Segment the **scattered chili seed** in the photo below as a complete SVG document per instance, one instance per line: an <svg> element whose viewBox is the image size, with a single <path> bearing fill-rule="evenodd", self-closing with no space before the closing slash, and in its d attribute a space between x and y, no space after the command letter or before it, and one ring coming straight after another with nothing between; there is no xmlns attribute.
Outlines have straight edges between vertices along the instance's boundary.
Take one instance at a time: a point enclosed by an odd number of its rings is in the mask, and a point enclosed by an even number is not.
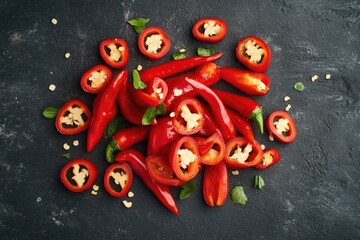
<svg viewBox="0 0 360 240"><path fill-rule="evenodd" d="M94 191L98 191L99 190L99 186L97 185L93 185L93 187L92 187Z"/></svg>
<svg viewBox="0 0 360 240"><path fill-rule="evenodd" d="M172 112L168 115L171 117L175 117L175 113L173 112Z"/></svg>
<svg viewBox="0 0 360 240"><path fill-rule="evenodd" d="M233 170L232 173L234 175L239 175L239 171L237 170Z"/></svg>
<svg viewBox="0 0 360 240"><path fill-rule="evenodd" d="M269 136L269 140L272 141L274 141L274 137L270 134Z"/></svg>
<svg viewBox="0 0 360 240"><path fill-rule="evenodd" d="M126 201L128 200L124 200L122 201L125 207L127 208L131 208L132 206L132 202Z"/></svg>
<svg viewBox="0 0 360 240"><path fill-rule="evenodd" d="M261 149L264 150L266 149L264 148L266 148L264 144L261 144Z"/></svg>
<svg viewBox="0 0 360 240"><path fill-rule="evenodd" d="M58 19L53 18L51 21L53 25L56 25L58 21L56 20Z"/></svg>
<svg viewBox="0 0 360 240"><path fill-rule="evenodd" d="M70 53L68 51L65 55L65 58L68 58L66 59L70 58Z"/></svg>
<svg viewBox="0 0 360 240"><path fill-rule="evenodd" d="M285 102L290 100L290 97L289 96L285 96L284 99Z"/></svg>
<svg viewBox="0 0 360 240"><path fill-rule="evenodd" d="M79 146L79 141L78 140L74 140L73 142L73 146Z"/></svg>
<svg viewBox="0 0 360 240"><path fill-rule="evenodd" d="M130 198L134 197L134 193L131 191L128 192L128 197Z"/></svg>
<svg viewBox="0 0 360 240"><path fill-rule="evenodd" d="M179 52L182 53L186 52L186 49L180 49Z"/></svg>
<svg viewBox="0 0 360 240"><path fill-rule="evenodd" d="M92 190L91 193L91 194L95 196L99 193L96 191Z"/></svg>
<svg viewBox="0 0 360 240"><path fill-rule="evenodd" d="M313 77L312 75L311 81L313 82L317 80L318 80L318 75L314 75Z"/></svg>
<svg viewBox="0 0 360 240"><path fill-rule="evenodd" d="M137 68L138 71L141 71L142 70L142 66L140 65L138 65Z"/></svg>
<svg viewBox="0 0 360 240"><path fill-rule="evenodd" d="M57 87L53 84L51 84L50 86L49 84L49 89L50 91L54 91L56 88Z"/></svg>
<svg viewBox="0 0 360 240"><path fill-rule="evenodd" d="M69 150L70 148L70 144L69 146L66 142L65 144L64 142L63 147L65 150Z"/></svg>
<svg viewBox="0 0 360 240"><path fill-rule="evenodd" d="M291 109L291 105L289 104L285 107L285 111L289 111Z"/></svg>
<svg viewBox="0 0 360 240"><path fill-rule="evenodd" d="M328 80L332 77L331 76L330 74L326 74L325 77L326 80Z"/></svg>

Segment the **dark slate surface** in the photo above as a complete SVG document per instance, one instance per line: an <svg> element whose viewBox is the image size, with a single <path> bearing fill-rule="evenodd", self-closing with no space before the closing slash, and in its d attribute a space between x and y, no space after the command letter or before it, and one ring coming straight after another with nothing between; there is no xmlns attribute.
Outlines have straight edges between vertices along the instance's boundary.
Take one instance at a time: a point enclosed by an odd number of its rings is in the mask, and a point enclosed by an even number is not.
<svg viewBox="0 0 360 240"><path fill-rule="evenodd" d="M360 239L360 162L360 104L359 100L360 2L356 0L348 1L270 1L137 1L42 1L0 0L0 103L0 237L4 239L214 239ZM122 37L129 43L131 54L128 70L141 64L145 67L155 64L140 56L136 44L136 34L125 21L134 17L150 17L150 25L163 27L173 42L171 52L184 47L193 55L198 46L210 46L198 42L192 37L190 29L197 19L208 16L223 18L228 24L228 34L225 40L213 46L218 51L224 51L225 55L218 63L222 66L240 66L234 55L235 45L241 37L252 34L259 36L267 41L273 53L272 63L267 73L273 81L268 96L255 98L264 105L265 117L272 111L286 107L283 96L290 95L291 113L297 124L299 134L295 143L284 145L269 141L266 135L256 137L268 147L277 147L282 155L281 163L263 172L253 169L241 170L239 176L230 175L230 186L243 185L249 200L245 206L234 206L229 199L223 207L211 208L206 206L201 194L201 176L196 177L197 188L191 198L183 201L177 200L180 216L176 217L164 208L137 177L131 190L135 193L132 209L125 209L120 200L112 198L104 191L101 181L106 164L104 158L104 139L91 154L85 152L86 133L69 137L58 134L52 120L45 120L40 113L47 106L60 106L67 100L76 96L90 105L94 96L81 92L79 80L83 72L92 66L102 62L98 53L98 45L105 38ZM80 146L69 149L72 157L92 159L99 168L100 175L96 183L100 185L99 196L94 196L89 193L75 194L65 190L58 177L60 169L68 160L60 156L66 152L61 146L66 142L71 145L73 140L80 140ZM267 184L263 191L252 189L253 177L260 173ZM299 81L306 85L302 93L293 90L293 84ZM219 87L235 92L229 85L220 82ZM315 74L319 74L319 80L312 83L310 79ZM55 92L48 91L49 84L57 85ZM51 25L51 18L59 20L57 25ZM169 53L160 63L172 59ZM331 73L331 80L325 80L325 73ZM69 59L63 58L66 52L72 53ZM174 196L178 195L178 189L173 189Z"/></svg>

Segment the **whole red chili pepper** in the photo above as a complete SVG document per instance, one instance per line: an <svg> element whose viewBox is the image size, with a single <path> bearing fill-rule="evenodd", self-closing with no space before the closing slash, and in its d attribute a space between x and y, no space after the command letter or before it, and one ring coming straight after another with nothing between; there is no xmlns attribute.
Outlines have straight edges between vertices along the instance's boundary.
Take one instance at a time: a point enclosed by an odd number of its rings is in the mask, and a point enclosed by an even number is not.
<svg viewBox="0 0 360 240"><path fill-rule="evenodd" d="M262 112L262 106L250 98L236 94L231 93L215 89L212 89L221 100L226 106L235 110L242 116L247 119L252 120L254 120L257 124L260 130L261 135L262 134L264 130L264 126Z"/></svg>
<svg viewBox="0 0 360 240"><path fill-rule="evenodd" d="M220 130L216 124L213 118L213 116L208 109L207 106L203 105L204 113L204 118L205 120L203 128L198 132L198 135L203 136L210 136L216 132L217 133L221 136L222 136L222 134Z"/></svg>
<svg viewBox="0 0 360 240"><path fill-rule="evenodd" d="M246 119L236 112L230 109L227 109L230 117L237 131L251 142L255 144L255 140L253 132L252 127L249 121L246 120Z"/></svg>
<svg viewBox="0 0 360 240"><path fill-rule="evenodd" d="M162 184L156 183L150 176L146 167L145 161L145 157L141 153L136 150L132 149L127 149L120 152L116 155L115 160L118 162L125 162L129 164L136 175L137 174L141 179L144 183L155 195L168 209L176 215L180 214L177 208L176 204L169 187Z"/></svg>
<svg viewBox="0 0 360 240"><path fill-rule="evenodd" d="M222 135L225 141L228 141L235 137L236 133L234 126L229 116L225 106L224 105L218 96L208 87L201 83L194 80L190 79L187 78L186 81L189 82L198 93L201 97L202 97L208 102L211 109L214 114L214 118L222 133Z"/></svg>
<svg viewBox="0 0 360 240"><path fill-rule="evenodd" d="M206 165L204 168L203 191L203 195L206 202L209 206L216 206L214 205L220 206L224 204L228 195L229 188L228 187L228 173L227 166L224 160L216 165Z"/></svg>
<svg viewBox="0 0 360 240"><path fill-rule="evenodd" d="M91 152L95 146L101 139L106 128L109 122L113 119L117 112L116 102L116 98L120 89L123 84L123 82L127 82L127 78L128 72L126 70L119 73L107 84L103 90L95 99L93 103L93 116L90 125L87 137L87 151Z"/></svg>
<svg viewBox="0 0 360 240"><path fill-rule="evenodd" d="M164 78L183 72L199 66L207 62L211 62L216 60L220 58L223 54L223 52L210 56L197 56L189 57L177 60L170 61L162 64L157 65L147 69L140 71L140 77L143 82L147 83L156 77Z"/></svg>
<svg viewBox="0 0 360 240"><path fill-rule="evenodd" d="M105 151L106 155L106 160L110 163L114 162L115 154L119 151L123 151L121 150L127 149L140 142L145 140L148 137L149 131L150 126L141 126L136 125L128 128L122 129L116 132L113 137L108 144Z"/></svg>

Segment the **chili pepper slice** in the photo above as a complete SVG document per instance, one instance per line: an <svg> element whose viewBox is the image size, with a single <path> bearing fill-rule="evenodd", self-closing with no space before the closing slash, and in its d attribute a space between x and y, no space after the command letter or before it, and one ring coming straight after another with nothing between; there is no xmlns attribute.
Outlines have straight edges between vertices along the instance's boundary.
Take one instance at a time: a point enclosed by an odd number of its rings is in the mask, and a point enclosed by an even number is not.
<svg viewBox="0 0 360 240"><path fill-rule="evenodd" d="M208 138L196 137L195 138L199 146L200 163L202 164L211 165L215 165L222 161L224 159L225 153L225 143L221 135L215 132L213 135Z"/></svg>
<svg viewBox="0 0 360 240"><path fill-rule="evenodd" d="M91 152L102 137L105 130L110 121L114 118L117 112L116 99L117 96L123 83L127 81L127 77L128 73L126 69L116 75L106 86L101 93L98 94L93 103L93 117L91 121L87 137L87 151Z"/></svg>
<svg viewBox="0 0 360 240"><path fill-rule="evenodd" d="M174 115L172 118L175 131L183 135L191 135L201 130L204 124L205 119L204 116L204 111L201 103L197 99L193 98L181 98L174 104L172 106L171 110Z"/></svg>
<svg viewBox="0 0 360 240"><path fill-rule="evenodd" d="M91 112L87 106L81 101L77 99L71 99L64 104L60 109L56 117L55 124L56 128L61 134L68 135L73 135L81 132L85 130L89 127L92 116Z"/></svg>
<svg viewBox="0 0 360 240"><path fill-rule="evenodd" d="M109 39L105 40L100 43L100 54L104 61L110 66L117 69L125 67L127 65L129 57L129 52L128 47L126 43L123 39L117 38L113 39Z"/></svg>
<svg viewBox="0 0 360 240"><path fill-rule="evenodd" d="M259 96L264 95L269 91L270 82L270 78L266 75L262 73L258 73L244 70L243 69L227 67L222 67L220 70L222 79L234 86L240 90L246 93Z"/></svg>
<svg viewBox="0 0 360 240"><path fill-rule="evenodd" d="M127 163L115 163L113 164L112 164L106 169L104 177L104 184L105 188L107 191L111 196L119 198L127 194L130 189L132 185L133 179L133 175L132 171L130 167Z"/></svg>
<svg viewBox="0 0 360 240"><path fill-rule="evenodd" d="M170 166L166 157L165 156L151 155L146 158L146 166L150 175L156 182L169 186L180 186L185 183L177 177L174 172Z"/></svg>
<svg viewBox="0 0 360 240"><path fill-rule="evenodd" d="M215 123L213 116L208 109L207 106L203 106L204 112L204 119L205 119L203 127L198 133L198 135L203 136L210 136L216 132L217 133L222 137L221 131Z"/></svg>
<svg viewBox="0 0 360 240"><path fill-rule="evenodd" d="M297 135L297 132L295 123L293 119L287 112L283 111L273 111L266 120L266 127L268 131L274 138L283 143L289 143L295 140Z"/></svg>
<svg viewBox="0 0 360 240"><path fill-rule="evenodd" d="M91 162L87 160L83 159L74 159L66 164L62 169L60 175L60 179L67 189L73 192L82 192L88 189L92 186L96 179L98 174L96 166Z"/></svg>
<svg viewBox="0 0 360 240"><path fill-rule="evenodd" d="M280 159L280 154L276 149L272 148L268 149L266 149L263 153L263 158L261 162L255 166L257 169L262 170L268 168L273 165L277 163Z"/></svg>
<svg viewBox="0 0 360 240"><path fill-rule="evenodd" d="M243 136L251 142L249 143L255 143L255 140L253 132L252 127L249 121L248 121L239 114L236 112L230 109L227 109L230 117L234 125L236 130Z"/></svg>
<svg viewBox="0 0 360 240"><path fill-rule="evenodd" d="M146 88L144 89L135 89L133 85L129 85L129 90L135 103L140 106L143 107L155 107L160 105L164 100L167 94L168 90L167 84L166 83L163 79L156 77L148 83Z"/></svg>
<svg viewBox="0 0 360 240"><path fill-rule="evenodd" d="M137 126L134 126L122 129L116 132L113 137L108 144L106 148L105 154L106 156L106 160L110 163L114 162L114 159L117 152L131 147L140 142L144 141L148 136L150 127L148 126L141 126L135 125Z"/></svg>
<svg viewBox="0 0 360 240"><path fill-rule="evenodd" d="M82 88L85 92L94 93L98 93L104 88L106 84L112 77L112 73L110 69L106 66L101 64L93 67L86 71L83 75L80 81L80 84Z"/></svg>
<svg viewBox="0 0 360 240"><path fill-rule="evenodd" d="M170 50L171 46L171 42L170 40L164 31L164 30L158 27L149 27L145 29L144 29L140 35L138 39L138 46L142 54L151 60L157 60L163 57Z"/></svg>
<svg viewBox="0 0 360 240"><path fill-rule="evenodd" d="M263 150L261 148L260 144L256 141L254 145L244 137L235 137L227 143L226 148L225 155L225 159L229 167L233 169L245 168L249 167L254 166L261 162L263 154Z"/></svg>
<svg viewBox="0 0 360 240"><path fill-rule="evenodd" d="M270 65L271 59L271 52L269 47L266 42L259 38L255 36L248 36L241 39L238 43L236 49L236 56L239 61L248 68L253 71L262 73L266 71Z"/></svg>
<svg viewBox="0 0 360 240"><path fill-rule="evenodd" d="M222 206L225 202L227 198L229 189L228 184L229 184L228 179L228 175L227 166L224 160L216 165L206 165L204 169L203 188L203 195L206 202L209 206Z"/></svg>
<svg viewBox="0 0 360 240"><path fill-rule="evenodd" d="M140 177L144 183L154 194L161 202L167 208L176 215L180 214L177 208L175 201L170 190L168 186L155 182L150 176L145 163L145 158L139 151L132 149L127 149L120 152L116 155L115 160L120 163L125 162L129 164L136 175Z"/></svg>
<svg viewBox="0 0 360 240"><path fill-rule="evenodd" d="M199 163L199 150L198 145L195 139L190 136L183 136L173 142L170 149L169 156L170 165L176 176L181 180L185 182L190 180L194 178L200 170Z"/></svg>
<svg viewBox="0 0 360 240"><path fill-rule="evenodd" d="M227 27L226 23L222 19L216 18L203 18L196 22L192 28L192 32L195 38L200 41L205 42L213 43L221 41L225 36L227 32Z"/></svg>

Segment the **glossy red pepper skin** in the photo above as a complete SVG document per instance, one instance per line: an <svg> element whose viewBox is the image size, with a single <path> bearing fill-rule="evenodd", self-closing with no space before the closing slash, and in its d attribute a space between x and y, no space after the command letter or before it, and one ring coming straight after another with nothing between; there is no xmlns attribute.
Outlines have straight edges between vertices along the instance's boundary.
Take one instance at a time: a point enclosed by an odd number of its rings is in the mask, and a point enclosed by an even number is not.
<svg viewBox="0 0 360 240"><path fill-rule="evenodd" d="M254 120L257 124L259 127L261 135L262 134L264 130L264 123L262 113L262 106L250 98L236 94L231 93L223 91L216 89L212 89L221 100L226 106L233 109L245 118L250 120Z"/></svg>
<svg viewBox="0 0 360 240"><path fill-rule="evenodd" d="M230 117L237 131L244 137L250 141L250 143L251 143L255 144L255 140L253 132L252 127L249 121L236 112L230 109L227 109Z"/></svg>
<svg viewBox="0 0 360 240"><path fill-rule="evenodd" d="M133 146L138 143L142 142L148 138L150 126L135 125L135 126L130 127L122 129L116 132L108 144L106 148L106 160L110 163L114 162L114 159L117 152L120 151L127 149Z"/></svg>
<svg viewBox="0 0 360 240"><path fill-rule="evenodd" d="M222 206L225 202L227 198L229 189L228 184L228 169L224 160L216 165L207 165L204 167L203 190L203 195L206 203L210 206Z"/></svg>
<svg viewBox="0 0 360 240"><path fill-rule="evenodd" d="M249 69L255 72L259 72L261 73L265 72L268 68L270 64L271 60L271 52L269 47L267 43L261 39L255 36L246 36L239 41L236 48L236 56L239 61ZM261 49L262 52L260 61L252 60L251 61L251 56L248 55L246 45L249 41L253 44L251 45L256 45L256 48Z"/></svg>
<svg viewBox="0 0 360 240"><path fill-rule="evenodd" d="M255 168L262 170L270 167L278 162L279 162L280 158L280 153L276 150L277 149L272 148L264 150L263 157L263 159L259 164L255 165Z"/></svg>
<svg viewBox="0 0 360 240"><path fill-rule="evenodd" d="M222 138L222 134L220 130L216 124L214 120L213 116L210 111L209 111L207 106L203 106L204 112L204 117L205 121L203 127L197 134L201 136L210 136L214 134L214 133L218 133Z"/></svg>
<svg viewBox="0 0 360 240"><path fill-rule="evenodd" d="M225 143L221 135L215 132L213 135L207 138L195 137L195 139L197 142L199 146L200 163L202 164L211 165L215 165L222 161L224 159L225 155Z"/></svg>
<svg viewBox="0 0 360 240"><path fill-rule="evenodd" d="M114 118L117 112L116 99L117 96L123 83L127 81L128 72L126 70L117 74L106 86L100 94L98 94L93 103L93 117L89 129L87 137L87 151L91 152L102 137L105 130L110 121Z"/></svg>
<svg viewBox="0 0 360 240"><path fill-rule="evenodd" d="M145 157L141 153L136 150L132 149L127 149L120 152L116 155L115 160L120 163L125 162L129 164L136 175L140 177L144 183L155 195L162 203L166 207L177 216L179 213L175 201L170 190L168 186L155 182L150 176L146 167L145 161Z"/></svg>
<svg viewBox="0 0 360 240"><path fill-rule="evenodd" d="M227 27L226 23L222 19L216 18L204 18L199 20L193 25L192 32L194 36L198 41L211 43L215 43L221 41L225 36L227 32ZM219 26L219 33L213 35L209 34L205 34L205 29L204 25L206 24L214 26Z"/></svg>
<svg viewBox="0 0 360 240"><path fill-rule="evenodd" d="M60 108L55 121L55 125L57 129L61 134L68 135L73 135L81 132L85 130L89 127L92 117L91 111L89 109L81 100L76 99L72 99L68 101ZM82 111L81 117L83 122L75 121L72 122L72 124L67 124L63 122L63 118L66 117L70 118L69 117L70 114L75 114L69 111L75 109L79 107ZM78 124L75 123L78 122Z"/></svg>
<svg viewBox="0 0 360 240"><path fill-rule="evenodd" d="M117 69L125 67L127 65L129 57L129 52L128 47L126 43L123 39L117 38L113 39L108 39L101 42L100 47L100 54L104 61L110 66ZM119 47L123 49L120 53L120 58L118 59L113 59L111 56L111 48L113 49L112 51L118 51Z"/></svg>
<svg viewBox="0 0 360 240"><path fill-rule="evenodd" d="M208 87L201 83L191 79L188 79L187 77L186 81L193 86L194 89L196 89L197 93L207 101L214 115L214 118L218 126L221 131L223 137L226 142L235 137L236 133L233 123L232 123L225 106L224 105L218 96Z"/></svg>
<svg viewBox="0 0 360 240"><path fill-rule="evenodd" d="M130 189L132 185L133 179L133 175L132 171L130 167L127 163L114 163L109 166L106 170L104 176L104 186L106 190L111 196L119 198L127 194ZM119 174L121 178L125 178L127 179L123 181L125 182L120 182L119 183L117 179L115 179L117 174Z"/></svg>
<svg viewBox="0 0 360 240"><path fill-rule="evenodd" d="M220 68L221 74L221 78L235 87L242 91L251 95L261 96L266 94L269 90L270 82L270 78L266 75L262 73L257 73L237 68L225 67Z"/></svg>
<svg viewBox="0 0 360 240"><path fill-rule="evenodd" d="M80 84L82 88L85 92L92 93L99 93L111 79L112 77L112 73L110 69L107 66L99 64L91 68L84 73L80 81ZM93 79L95 79L96 78L101 78L103 82L99 85L95 83L94 83Z"/></svg>
<svg viewBox="0 0 360 240"><path fill-rule="evenodd" d="M138 41L138 46L142 54L146 57L151 60L157 60L161 58L167 54L171 47L171 42L170 40L164 31L164 30L158 27L149 27L145 29L144 29L139 36ZM159 35L162 41L161 48L160 50L156 50L156 52L150 51L146 45L147 38L153 35Z"/></svg>
<svg viewBox="0 0 360 240"><path fill-rule="evenodd" d="M152 67L139 72L141 80L146 83L146 84L152 80L157 77L164 79L173 75L184 72L199 66L207 62L212 62L218 59L223 56L223 52L221 52L211 56L194 56L176 60L171 61L161 64Z"/></svg>
<svg viewBox="0 0 360 240"><path fill-rule="evenodd" d="M168 88L166 82L160 78L156 77L148 83L146 88L137 90L131 83L129 86L129 90L132 97L134 101L138 106L145 107L156 107L160 105L164 100L168 92ZM157 92L158 90L159 88L162 92Z"/></svg>
<svg viewBox="0 0 360 240"><path fill-rule="evenodd" d="M60 174L60 178L62 182L65 186L68 189L73 192L82 192L90 188L96 180L98 173L96 166L91 162L87 160L83 159L74 159L66 164L62 169ZM72 171L72 177L76 176L74 172L75 170L76 174L80 174L84 175L86 179L82 186L78 186L77 181L76 183L73 179L69 179L69 171Z"/></svg>
<svg viewBox="0 0 360 240"><path fill-rule="evenodd" d="M287 112L283 111L275 111L270 114L266 120L266 127L269 133L270 134L277 140L283 143L289 143L293 142L296 138L297 134L296 126L294 121L292 117ZM284 134L281 132L277 131L277 129L274 124L274 122L278 119L283 119L288 121L288 124L287 124L289 128L286 134Z"/></svg>

